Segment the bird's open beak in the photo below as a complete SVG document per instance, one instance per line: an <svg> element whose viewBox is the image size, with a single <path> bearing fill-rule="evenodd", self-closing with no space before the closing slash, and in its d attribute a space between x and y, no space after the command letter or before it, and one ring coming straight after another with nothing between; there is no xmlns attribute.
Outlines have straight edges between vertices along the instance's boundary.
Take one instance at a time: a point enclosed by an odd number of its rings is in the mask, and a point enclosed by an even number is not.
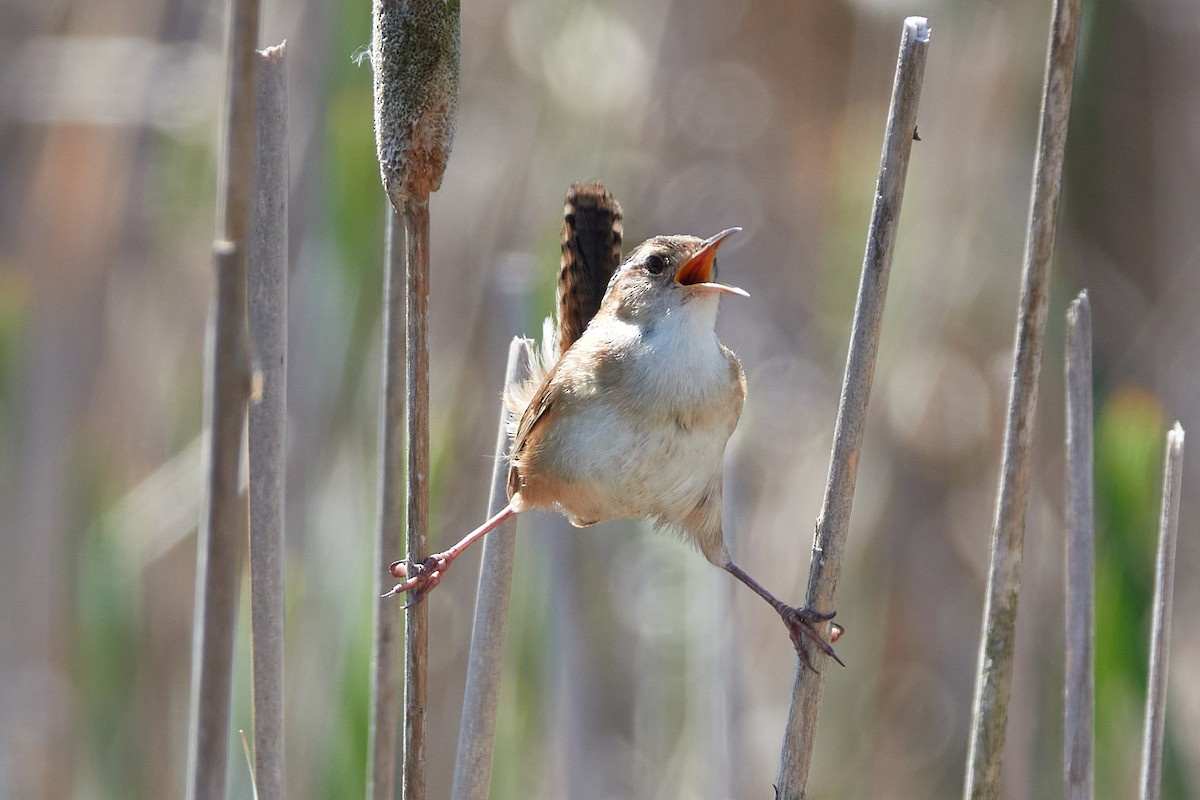
<svg viewBox="0 0 1200 800"><path fill-rule="evenodd" d="M734 227L725 230L707 239L698 251L689 258L676 272L675 279L678 284L694 289L733 294L748 297L748 293L739 288L712 281L716 252L721 243L729 236L740 231L741 227Z"/></svg>

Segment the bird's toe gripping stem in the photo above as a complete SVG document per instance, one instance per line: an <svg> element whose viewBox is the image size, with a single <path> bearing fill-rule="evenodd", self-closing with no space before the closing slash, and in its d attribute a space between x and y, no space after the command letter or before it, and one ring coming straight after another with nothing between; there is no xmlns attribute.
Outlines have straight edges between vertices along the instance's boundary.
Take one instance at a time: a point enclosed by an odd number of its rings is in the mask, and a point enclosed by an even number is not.
<svg viewBox="0 0 1200 800"><path fill-rule="evenodd" d="M806 639L813 642L817 648L843 666L846 666L836 654L831 643L839 638L843 629L834 622L831 627L830 637L828 642L815 627L819 623L829 621L834 617L836 612L822 613L806 606L800 607L785 606L780 612L798 655L805 666L816 671L804 645Z"/></svg>
<svg viewBox="0 0 1200 800"><path fill-rule="evenodd" d="M411 565L405 559L394 562L388 567L391 576L405 579L383 595L384 599L415 590L405 609L418 604L440 581L448 562L443 553L428 556L423 562Z"/></svg>

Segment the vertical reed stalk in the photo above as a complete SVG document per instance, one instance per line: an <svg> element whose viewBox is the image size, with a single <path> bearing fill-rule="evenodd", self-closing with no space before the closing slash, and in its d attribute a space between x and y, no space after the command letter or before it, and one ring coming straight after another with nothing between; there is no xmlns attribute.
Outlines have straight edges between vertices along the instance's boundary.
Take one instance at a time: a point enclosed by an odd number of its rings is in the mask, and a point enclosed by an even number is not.
<svg viewBox="0 0 1200 800"><path fill-rule="evenodd" d="M1067 134L1079 19L1079 0L1055 0L1051 27L1029 219L1003 455L992 534L990 565L982 628L964 796L971 800L998 797L998 792L1012 676L1016 618L1035 417L1064 152Z"/></svg>
<svg viewBox="0 0 1200 800"><path fill-rule="evenodd" d="M485 537L482 556L453 783L452 800L486 800L489 792L499 688L502 671L504 635L509 603L516 539L515 519L511 519ZM507 504L508 455L511 444L507 423L509 412L502 401L488 509L485 518L490 518ZM529 374L531 357L529 340L517 337L510 344L504 386L510 386L525 381Z"/></svg>
<svg viewBox="0 0 1200 800"><path fill-rule="evenodd" d="M198 541L186 794L189 800L216 800L224 796L228 755L232 661L247 510L238 488L250 379L247 324L247 241L256 129L256 44L259 22L258 0L230 0L227 18L226 52L227 68L218 195L217 234L214 242L215 296L209 330L205 369L205 400L209 459Z"/></svg>
<svg viewBox="0 0 1200 800"><path fill-rule="evenodd" d="M262 383L261 396L249 409L250 513L250 554L255 784L259 800L281 800L285 797L284 754L284 513L287 362L288 178L286 49L284 43L260 52L258 125L249 270L249 322Z"/></svg>
<svg viewBox="0 0 1200 800"><path fill-rule="evenodd" d="M1083 290L1068 310L1065 366L1066 388L1066 562L1064 746L1063 776L1065 800L1091 800L1094 796L1094 585L1095 563L1093 439L1093 381L1091 320L1088 294Z"/></svg>
<svg viewBox="0 0 1200 800"><path fill-rule="evenodd" d="M423 562L428 554L429 498L428 489L429 463L429 364L427 310L429 287L429 212L427 200L409 200L403 213L406 238L406 393L405 415L407 438L406 557L410 565ZM428 603L420 602L408 608L405 631L405 690L403 799L422 800L426 793L425 759L428 640Z"/></svg>
<svg viewBox="0 0 1200 800"><path fill-rule="evenodd" d="M379 598L391 585L390 577L385 568L402 550L404 517L402 473L404 454L403 424L404 412L404 330L403 245L403 225L397 212L389 206L385 260L385 299L383 313L383 377L381 383L379 476L375 555L376 563L374 597ZM400 612L392 605L376 602L373 607L373 643L371 673L367 797L371 800L395 800L397 742L400 716Z"/></svg>
<svg viewBox="0 0 1200 800"><path fill-rule="evenodd" d="M1159 529L1149 662L1149 682L1145 708L1139 800L1158 800L1161 794L1163 744L1165 725L1168 661L1178 519L1181 496L1184 431L1178 422L1168 433L1164 467L1162 500Z"/></svg>
<svg viewBox="0 0 1200 800"><path fill-rule="evenodd" d="M882 320L882 315L909 159L916 130L916 117L931 30L925 17L909 17L904 23L873 208L835 432L828 481L814 541L806 604L822 612L835 608L836 587L840 576ZM781 800L798 800L805 796L815 738L824 674L797 666L777 782L777 797ZM822 654L814 652L813 657L827 664Z"/></svg>

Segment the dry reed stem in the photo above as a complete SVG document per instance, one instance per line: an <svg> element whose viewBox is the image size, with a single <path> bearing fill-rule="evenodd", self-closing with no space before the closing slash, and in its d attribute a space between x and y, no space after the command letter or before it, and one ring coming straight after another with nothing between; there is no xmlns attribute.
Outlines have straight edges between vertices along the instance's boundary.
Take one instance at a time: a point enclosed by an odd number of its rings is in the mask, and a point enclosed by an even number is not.
<svg viewBox="0 0 1200 800"><path fill-rule="evenodd" d="M820 611L833 609L844 554L888 280L910 153L916 130L916 118L930 34L929 22L923 17L909 17L904 23L878 178L833 445L828 481L814 541L806 604ZM797 800L804 797L811 764L824 672L807 671L798 663L783 744L776 796L781 800ZM822 653L812 653L821 664L830 663Z"/></svg>
<svg viewBox="0 0 1200 800"><path fill-rule="evenodd" d="M240 492L240 472L244 424L250 383L245 332L246 287L244 250L228 242L216 242L213 248L218 275L217 300L212 318L206 357L209 459L206 469L206 500L202 507L198 545L193 640L187 793L189 800L216 800L224 797L228 748L233 656L246 519L246 499Z"/></svg>
<svg viewBox="0 0 1200 800"><path fill-rule="evenodd" d="M258 800L282 800L285 796L284 751L284 515L287 362L288 178L286 49L284 43L260 52L258 125L249 268L249 323L262 385L261 397L249 407L250 512L250 561L254 735L254 775Z"/></svg>
<svg viewBox="0 0 1200 800"><path fill-rule="evenodd" d="M247 239L256 129L256 44L259 22L258 0L230 0L227 18L227 69L218 193L217 235L214 244L215 294L205 366L205 398L209 460L198 540L186 794L189 800L215 800L224 797L228 751L233 651L247 510L246 499L238 489L250 378L247 323Z"/></svg>
<svg viewBox="0 0 1200 800"><path fill-rule="evenodd" d="M976 800L998 796L1012 674L1019 581L1035 417L1063 160L1067 133L1079 19L1079 0L1055 0L1050 36L1016 335L1014 365L1011 379L1004 446L992 536L990 564L980 647L964 796Z"/></svg>
<svg viewBox="0 0 1200 800"><path fill-rule="evenodd" d="M1145 709L1139 797L1143 800L1158 800L1161 793L1163 747L1165 724L1169 645L1178 519L1181 496L1184 431L1177 421L1168 435L1164 462L1163 489L1159 529L1149 662L1149 682Z"/></svg>
<svg viewBox="0 0 1200 800"><path fill-rule="evenodd" d="M381 383L378 503L375 548L375 569L369 727L367 797L371 800L394 800L395 794L397 743L400 715L399 672L402 611L393 603L379 602L378 598L393 585L385 566L395 559L403 547L404 514L402 472L404 460L404 318L405 314L403 224L399 214L389 204L385 261L385 300L383 314L383 377Z"/></svg>
<svg viewBox="0 0 1200 800"><path fill-rule="evenodd" d="M1064 750L1063 773L1065 800L1091 800L1094 795L1094 595L1095 549L1093 479L1093 397L1092 342L1090 304L1085 289L1068 309L1065 366L1066 388L1066 452L1065 633Z"/></svg>
<svg viewBox="0 0 1200 800"><path fill-rule="evenodd" d="M453 782L452 800L486 800L489 791L493 752L496 714L503 661L503 647L516 543L516 524L513 518L485 537L481 563ZM501 510L507 503L508 454L512 442L507 423L509 411L502 401L488 509L485 520ZM517 336L510 344L504 386L510 386L525 381L529 376L531 357L529 340Z"/></svg>

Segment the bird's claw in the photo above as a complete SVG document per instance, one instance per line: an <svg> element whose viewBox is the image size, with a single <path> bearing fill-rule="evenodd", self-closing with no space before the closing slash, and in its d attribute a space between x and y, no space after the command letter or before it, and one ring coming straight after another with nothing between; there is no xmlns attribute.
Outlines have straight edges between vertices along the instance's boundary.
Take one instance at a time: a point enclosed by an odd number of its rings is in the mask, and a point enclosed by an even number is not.
<svg viewBox="0 0 1200 800"><path fill-rule="evenodd" d="M836 654L831 643L839 638L843 630L840 625L833 623L829 641L825 640L817 629L816 624L831 620L837 612L822 613L807 607L795 607L785 606L779 611L801 661L808 668L817 673L804 644L805 639L811 640L816 647L844 667L845 665Z"/></svg>
<svg viewBox="0 0 1200 800"><path fill-rule="evenodd" d="M404 608L407 609L419 603L440 581L447 562L442 554L430 556L420 563L411 565L406 561L402 560L394 562L389 566L389 572L393 577L405 579L383 595L383 599L416 590Z"/></svg>

